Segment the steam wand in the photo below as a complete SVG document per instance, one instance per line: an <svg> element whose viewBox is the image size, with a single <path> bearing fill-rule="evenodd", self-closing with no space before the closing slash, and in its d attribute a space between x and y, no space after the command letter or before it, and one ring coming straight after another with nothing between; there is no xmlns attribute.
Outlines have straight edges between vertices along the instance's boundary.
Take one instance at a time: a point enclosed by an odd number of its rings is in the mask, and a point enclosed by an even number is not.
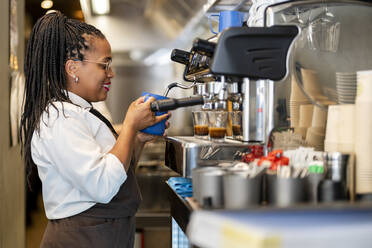
<svg viewBox="0 0 372 248"><path fill-rule="evenodd" d="M202 96L198 96L196 97L189 97L177 99L172 98L160 100L155 101L150 104L151 111L156 112L163 112L176 109L181 107L185 107L199 105L204 104L204 100Z"/></svg>
<svg viewBox="0 0 372 248"><path fill-rule="evenodd" d="M169 92L172 88L177 87L184 89L189 89L195 86L196 85L196 81L195 81L190 85L186 85L179 83L175 82L168 85L164 94L164 96L167 96Z"/></svg>

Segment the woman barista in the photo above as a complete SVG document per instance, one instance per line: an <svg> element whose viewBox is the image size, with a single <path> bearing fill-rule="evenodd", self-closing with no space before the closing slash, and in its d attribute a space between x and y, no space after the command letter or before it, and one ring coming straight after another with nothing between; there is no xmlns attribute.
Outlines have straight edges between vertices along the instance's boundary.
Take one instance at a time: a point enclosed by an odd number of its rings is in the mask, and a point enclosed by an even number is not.
<svg viewBox="0 0 372 248"><path fill-rule="evenodd" d="M21 122L21 136L26 167L28 172L36 165L42 184L42 192L46 215L49 221L40 247L133 247L134 239L134 216L140 201L140 195L134 174L134 168L144 143L154 138L139 131L168 117L168 114L155 117L149 108L153 98L145 102L142 96L129 106L119 137L110 124L99 112L92 108L90 103L105 100L114 74L111 68L111 47L102 33L91 25L67 18L57 11L46 15L39 19L33 28L27 48L25 63L26 86L24 111Z"/></svg>

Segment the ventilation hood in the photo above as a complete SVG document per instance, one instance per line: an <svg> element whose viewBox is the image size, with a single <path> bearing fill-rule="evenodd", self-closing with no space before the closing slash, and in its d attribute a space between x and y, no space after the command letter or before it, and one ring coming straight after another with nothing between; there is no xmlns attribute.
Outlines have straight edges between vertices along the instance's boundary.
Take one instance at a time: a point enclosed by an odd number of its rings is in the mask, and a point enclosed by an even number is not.
<svg viewBox="0 0 372 248"><path fill-rule="evenodd" d="M250 1L243 0L110 0L111 8L110 14L99 16L93 14L91 10L91 0L80 0L84 15L85 21L99 28L106 36L111 44L113 53L118 53L136 50L147 51L156 50L160 48L175 46L175 42L182 43L187 43L204 32L211 36L213 34L206 31L209 29L207 15L211 13L234 8L249 9Z"/></svg>

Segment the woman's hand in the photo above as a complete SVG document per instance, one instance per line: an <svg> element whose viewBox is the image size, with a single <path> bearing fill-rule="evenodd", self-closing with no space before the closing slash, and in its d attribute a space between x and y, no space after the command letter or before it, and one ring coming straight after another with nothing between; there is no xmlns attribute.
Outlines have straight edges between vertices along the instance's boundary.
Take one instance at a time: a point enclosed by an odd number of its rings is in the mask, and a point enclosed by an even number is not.
<svg viewBox="0 0 372 248"><path fill-rule="evenodd" d="M143 129L153 125L169 117L169 113L159 116L155 116L155 113L150 110L150 106L151 102L155 101L155 98L151 97L145 102L145 96L143 96L132 102L128 109L123 125L125 127L133 128L135 131L139 131Z"/></svg>
<svg viewBox="0 0 372 248"><path fill-rule="evenodd" d="M155 124L165 119L169 116L169 113L160 116L156 116L150 109L150 105L155 99L151 96L148 101L144 102L145 97L141 97L133 102L129 107L118 138L114 146L109 152L113 154L120 160L124 167L125 171L128 171L130 165L132 160L136 164L140 155L144 143L154 138L151 137L141 136L138 138L137 133L141 130L145 128ZM143 142L140 142L140 138Z"/></svg>
<svg viewBox="0 0 372 248"><path fill-rule="evenodd" d="M148 134L140 131L138 132L137 133L137 139L139 142L144 144L145 143L153 141L157 139L162 138L160 136ZM166 127L165 127L166 129L169 128L170 124L167 119L167 121L165 123ZM166 131L163 136L164 138L166 135ZM169 114L168 112L169 116L171 116L170 112Z"/></svg>

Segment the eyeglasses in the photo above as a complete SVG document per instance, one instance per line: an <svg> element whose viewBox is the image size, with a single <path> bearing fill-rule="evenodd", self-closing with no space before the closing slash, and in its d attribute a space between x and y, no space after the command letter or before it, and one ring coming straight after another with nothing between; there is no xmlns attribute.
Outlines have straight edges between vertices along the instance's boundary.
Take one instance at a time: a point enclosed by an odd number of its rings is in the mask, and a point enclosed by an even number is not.
<svg viewBox="0 0 372 248"><path fill-rule="evenodd" d="M104 69L106 73L109 72L109 71L111 68L112 61L110 60L107 62L101 62L90 60L82 60L83 62L94 63L98 64L103 66L103 70Z"/></svg>

